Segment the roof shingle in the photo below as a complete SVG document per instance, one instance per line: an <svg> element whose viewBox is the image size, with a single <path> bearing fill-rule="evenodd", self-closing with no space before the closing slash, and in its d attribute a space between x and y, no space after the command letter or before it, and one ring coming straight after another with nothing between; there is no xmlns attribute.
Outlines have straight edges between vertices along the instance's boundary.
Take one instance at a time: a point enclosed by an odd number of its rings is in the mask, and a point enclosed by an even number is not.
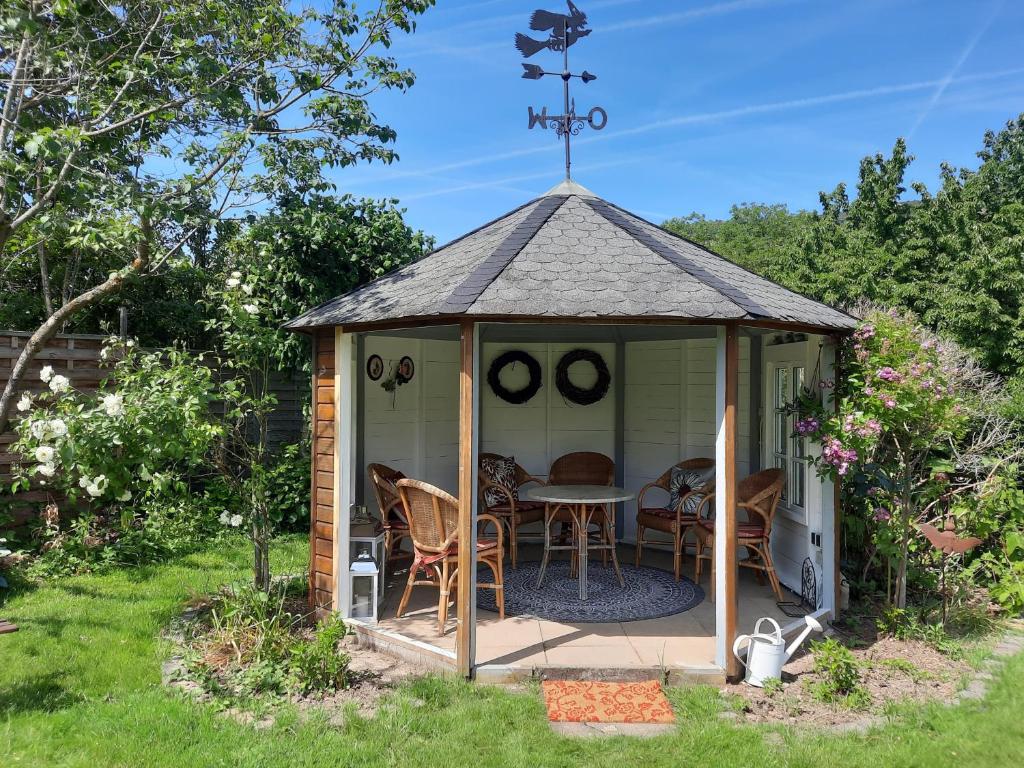
<svg viewBox="0 0 1024 768"><path fill-rule="evenodd" d="M294 329L458 316L660 318L782 321L838 330L852 330L856 321L851 316L773 283L716 254L598 198L577 185L564 185L414 262L297 317L285 326Z"/></svg>

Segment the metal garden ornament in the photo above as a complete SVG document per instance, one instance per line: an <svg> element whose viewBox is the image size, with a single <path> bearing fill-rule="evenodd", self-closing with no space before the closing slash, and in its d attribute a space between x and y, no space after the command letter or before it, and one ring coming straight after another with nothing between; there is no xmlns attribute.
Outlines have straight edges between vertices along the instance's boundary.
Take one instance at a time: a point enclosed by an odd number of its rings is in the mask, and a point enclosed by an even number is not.
<svg viewBox="0 0 1024 768"><path fill-rule="evenodd" d="M589 35L591 31L587 26L587 16L577 8L571 0L567 0L569 13L565 14L542 10L535 11L530 18L530 29L537 32L548 32L548 38L539 40L518 32L515 39L515 46L525 58L529 58L541 51L545 50L562 53L563 69L559 72L546 71L540 65L524 63L523 79L539 80L546 75L559 76L563 82L563 113L559 115L548 115L546 106L537 113L533 107L529 107L529 128L553 128L558 138L564 140L565 152L565 180L571 179L571 136L578 135L584 126L588 125L595 130L601 130L607 125L608 115L602 107L596 105L584 116L576 115L575 100L570 97L570 80L576 76L586 85L597 77L586 70L576 75L569 70L568 49L580 39Z"/></svg>

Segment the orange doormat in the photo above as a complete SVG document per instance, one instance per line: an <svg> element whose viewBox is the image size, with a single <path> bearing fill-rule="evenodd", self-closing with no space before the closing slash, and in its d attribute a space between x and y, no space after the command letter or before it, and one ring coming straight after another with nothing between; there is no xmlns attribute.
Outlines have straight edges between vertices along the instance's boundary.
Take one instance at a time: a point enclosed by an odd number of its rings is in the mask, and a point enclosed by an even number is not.
<svg viewBox="0 0 1024 768"><path fill-rule="evenodd" d="M674 715L670 703L662 690L660 682L654 680L634 683L591 682L583 681L544 681L542 685L549 721L558 722L614 723L674 723Z"/></svg>

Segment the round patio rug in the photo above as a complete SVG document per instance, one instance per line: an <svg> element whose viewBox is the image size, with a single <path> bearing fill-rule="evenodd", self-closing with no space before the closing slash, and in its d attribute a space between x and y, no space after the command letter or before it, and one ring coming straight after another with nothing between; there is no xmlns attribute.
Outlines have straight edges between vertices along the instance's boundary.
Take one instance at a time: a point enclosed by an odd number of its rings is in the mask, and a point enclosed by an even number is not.
<svg viewBox="0 0 1024 768"><path fill-rule="evenodd" d="M626 622L658 618L685 612L705 600L702 588L684 577L679 583L675 581L672 573L658 569L620 564L625 587L620 587L612 567L591 562L588 572L588 600L580 601L578 581L569 577L569 561L555 561L549 563L541 589L535 587L540 564L536 562L520 562L516 569L506 566L504 573L505 611L507 616L531 616L539 618L580 623ZM497 611L493 590L479 589L477 607L490 611ZM491 581L491 570L481 565L479 579L483 581Z"/></svg>

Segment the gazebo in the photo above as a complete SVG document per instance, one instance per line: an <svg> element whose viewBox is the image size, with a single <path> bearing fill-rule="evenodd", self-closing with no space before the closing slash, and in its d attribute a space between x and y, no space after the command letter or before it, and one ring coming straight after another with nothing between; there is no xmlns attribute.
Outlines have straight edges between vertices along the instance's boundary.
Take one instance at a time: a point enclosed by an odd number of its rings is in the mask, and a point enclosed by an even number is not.
<svg viewBox="0 0 1024 768"><path fill-rule="evenodd" d="M579 450L599 451L615 460L615 484L634 492L680 460L702 456L714 459L714 579L703 625L708 658L677 659L678 668L721 677L739 672L732 650L738 624L775 605L763 587L742 585L738 567L736 492L740 479L766 466L786 470L786 491L772 531L771 548L781 583L799 595L809 568L816 588L809 611L820 618L835 617L838 604L838 489L807 465L816 448L794 434L791 404L802 387L831 398L836 341L856 327L853 317L780 286L600 198L568 180L534 200L399 269L293 319L287 327L313 336L313 439L310 596L315 609L349 615L350 514L361 506L375 506L366 464L379 461L451 492L458 500L458 573L455 632L440 639L406 631L403 618L385 617L377 624L351 621L356 630L379 646L406 653L429 653L464 676L503 678L528 653L510 654L515 617L477 619L476 576L479 453L513 455L531 474L543 475L558 455ZM581 347L609 362L610 385L603 400L583 407L564 400L554 385L556 363L564 353ZM513 404L497 398L482 374L499 354L525 350L540 362L540 391L530 402ZM616 508L615 534L626 545L635 541L635 503ZM668 644L676 626L667 619L648 627ZM752 592L749 609L740 607L740 589ZM610 654L608 663L563 663L567 666L616 666ZM477 625L494 629L481 641ZM596 647L613 631L591 638Z"/></svg>

